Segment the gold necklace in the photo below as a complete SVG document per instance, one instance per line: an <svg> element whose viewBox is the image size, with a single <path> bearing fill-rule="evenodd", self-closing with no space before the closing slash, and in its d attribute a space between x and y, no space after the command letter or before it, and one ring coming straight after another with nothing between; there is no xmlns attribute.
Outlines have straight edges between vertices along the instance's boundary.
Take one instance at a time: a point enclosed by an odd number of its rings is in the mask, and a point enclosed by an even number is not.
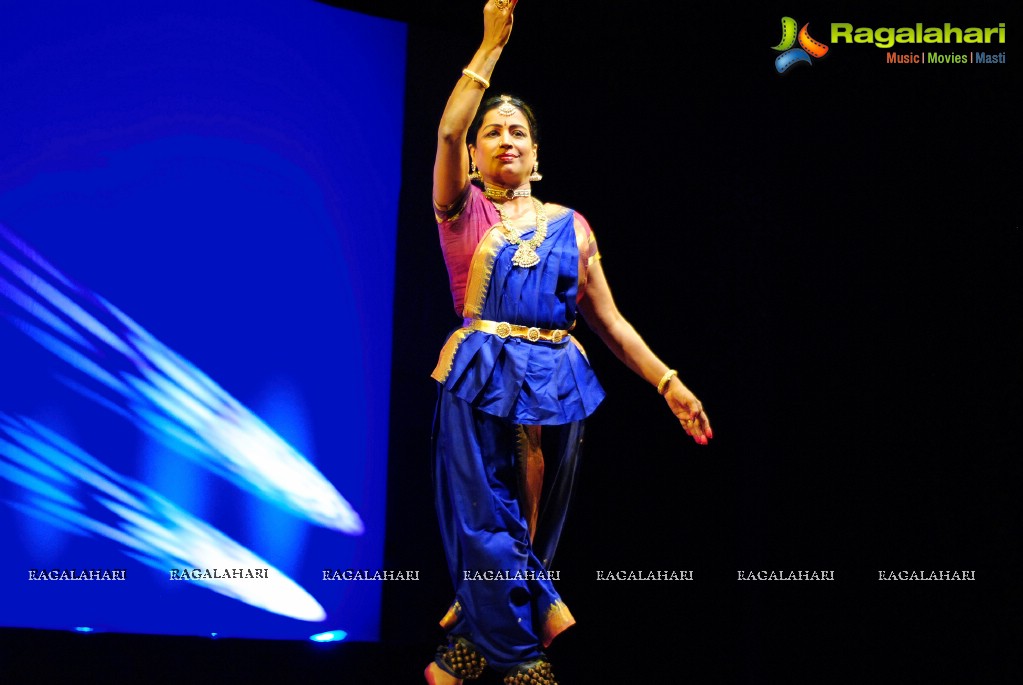
<svg viewBox="0 0 1023 685"><path fill-rule="evenodd" d="M495 205L500 215L503 232L508 242L518 247L511 260L513 265L525 268L533 267L541 261L535 250L543 243L547 234L547 219L543 204L534 197L531 197L536 215L536 226L533 237L525 242L512 227L506 212L502 205Z"/></svg>

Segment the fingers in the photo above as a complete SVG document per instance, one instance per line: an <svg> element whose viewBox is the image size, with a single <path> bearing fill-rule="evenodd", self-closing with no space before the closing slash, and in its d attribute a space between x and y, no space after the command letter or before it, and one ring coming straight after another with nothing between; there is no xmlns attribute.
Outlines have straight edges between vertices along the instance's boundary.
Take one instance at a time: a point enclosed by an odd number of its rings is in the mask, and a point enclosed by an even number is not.
<svg viewBox="0 0 1023 685"><path fill-rule="evenodd" d="M705 445L709 443L709 436L703 432L703 425L699 419L694 418L694 419L683 420L681 423L686 433L698 444Z"/></svg>
<svg viewBox="0 0 1023 685"><path fill-rule="evenodd" d="M710 422L709 418L706 413L701 411L701 425L703 434L709 439L713 439L713 433Z"/></svg>
<svg viewBox="0 0 1023 685"><path fill-rule="evenodd" d="M514 0L488 0L484 6L484 41L493 43L500 46L507 44L514 20L513 12L515 5Z"/></svg>
<svg viewBox="0 0 1023 685"><path fill-rule="evenodd" d="M685 432L699 444L706 445L713 436L709 418L703 410L699 403L688 408L688 415L679 417L680 422Z"/></svg>
<svg viewBox="0 0 1023 685"><path fill-rule="evenodd" d="M706 445L713 436L709 418L704 410L701 402L686 388L680 382L676 383L677 377L672 379L670 389L664 397L687 434L699 444Z"/></svg>

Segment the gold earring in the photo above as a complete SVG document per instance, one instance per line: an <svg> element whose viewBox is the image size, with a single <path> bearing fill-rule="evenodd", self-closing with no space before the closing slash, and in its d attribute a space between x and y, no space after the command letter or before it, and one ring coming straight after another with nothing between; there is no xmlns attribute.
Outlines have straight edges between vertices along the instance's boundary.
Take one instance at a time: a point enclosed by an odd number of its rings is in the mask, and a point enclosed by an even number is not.
<svg viewBox="0 0 1023 685"><path fill-rule="evenodd" d="M532 173L529 178L529 182L534 182L542 180L543 176L538 172L538 161L535 161Z"/></svg>
<svg viewBox="0 0 1023 685"><path fill-rule="evenodd" d="M470 160L470 168L468 178L470 181L479 180L481 179L481 175L475 165L473 160Z"/></svg>

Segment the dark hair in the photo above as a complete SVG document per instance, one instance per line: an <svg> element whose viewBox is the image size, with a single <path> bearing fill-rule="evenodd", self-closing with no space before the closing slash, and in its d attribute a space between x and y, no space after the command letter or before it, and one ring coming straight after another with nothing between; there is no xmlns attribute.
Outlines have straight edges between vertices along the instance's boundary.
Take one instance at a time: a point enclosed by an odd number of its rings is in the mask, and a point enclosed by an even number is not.
<svg viewBox="0 0 1023 685"><path fill-rule="evenodd" d="M508 102L522 112L526 119L533 143L538 143L538 127L535 115L530 107L518 97L510 95L498 95L489 98L482 102L468 131L467 142L475 145L477 135L486 114L490 111Z"/></svg>

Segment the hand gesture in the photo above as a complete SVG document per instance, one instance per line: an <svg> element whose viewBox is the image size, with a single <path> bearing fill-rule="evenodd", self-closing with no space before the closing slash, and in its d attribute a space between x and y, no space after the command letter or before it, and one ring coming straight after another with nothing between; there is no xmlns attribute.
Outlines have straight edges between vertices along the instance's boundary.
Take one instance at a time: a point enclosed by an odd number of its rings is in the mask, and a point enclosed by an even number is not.
<svg viewBox="0 0 1023 685"><path fill-rule="evenodd" d="M513 22L513 11L518 0L488 0L484 8L484 34L483 43L502 48L506 45L509 39Z"/></svg>
<svg viewBox="0 0 1023 685"><path fill-rule="evenodd" d="M702 403L695 396L676 376L671 379L664 394L665 399L671 411L680 422L687 434L693 438L696 443L706 445L713 436L709 418L703 409Z"/></svg>

